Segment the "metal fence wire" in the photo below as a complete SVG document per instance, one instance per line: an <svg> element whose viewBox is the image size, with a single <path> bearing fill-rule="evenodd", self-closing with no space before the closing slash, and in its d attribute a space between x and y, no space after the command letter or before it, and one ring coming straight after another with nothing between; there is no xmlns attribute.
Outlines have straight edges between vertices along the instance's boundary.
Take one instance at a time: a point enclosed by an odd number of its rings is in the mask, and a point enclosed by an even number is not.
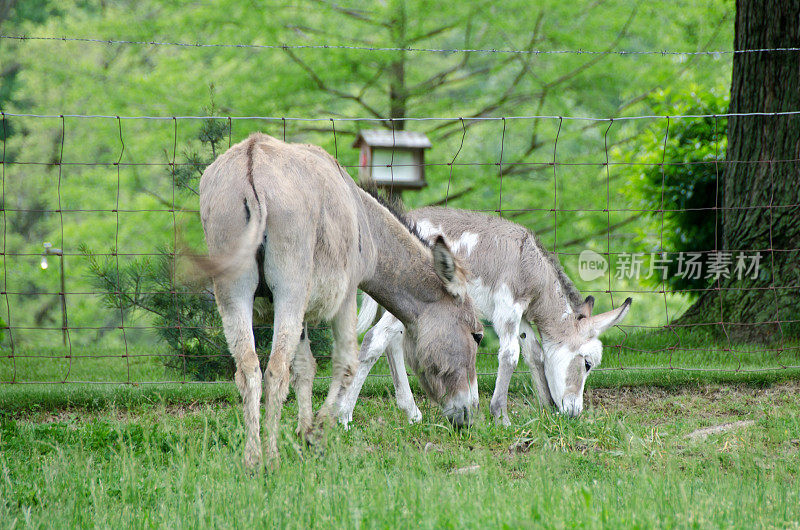
<svg viewBox="0 0 800 530"><path fill-rule="evenodd" d="M151 291L141 284L129 284L130 292L103 290L90 280L92 258L121 280L133 264L156 263L162 258L174 258L183 241L200 246L198 206L184 175L204 167L184 149L202 122L212 122L224 129L225 142L214 155L257 129L280 138L326 144L353 177L358 173L357 153L348 147L358 130L396 124L392 119L279 116L134 116L15 113L0 111L4 139L0 164L2 179L3 338L0 353L0 384L196 382L184 363L191 353L170 350L155 339L162 326L150 315L127 311L106 302L115 298L168 297L177 308L191 298L212 299L207 288L189 288L173 283ZM774 285L742 288L764 291L764 304L774 304L776 318L759 324L775 324L781 335L775 346L751 351L728 340L725 348L707 349L684 344L677 332L669 342L642 349L627 342L632 331L711 326L749 325L723 318L702 324L673 324L692 294L730 289L719 281L727 274L748 273L756 253L761 267L769 268L776 253L798 253L798 248L774 248L772 235L773 217L797 211L799 204L765 204L746 207L767 212L771 244L761 249L697 250L695 262L716 263L717 269L706 286L681 288L639 282L632 268L645 268L670 249L664 244L665 214L688 211L665 206L666 180L661 183L659 208L640 203L625 191L633 171L700 165L714 167L718 190L720 175L729 164L798 164L800 159L749 161L725 160L720 131L715 131L715 156L699 162L667 157L670 129L683 120L719 122L732 117L780 116L800 123L800 112L610 117L538 116L464 117L404 117L407 126L428 131L445 124L457 131L452 140L436 146L424 164L427 172L438 175L443 195L429 203L453 205L492 213L524 224L539 232L573 277L582 251L588 248L610 265L603 276L579 284L584 295L594 295L599 302L615 307L627 296L650 301L648 315L632 315L606 343L606 355L627 350L658 361L644 366L615 365L600 370L647 369L757 371L797 368L795 359L800 346L783 338L783 326L799 322L778 317L778 298L799 289L800 285ZM618 149L636 121L663 132L660 161L620 157ZM551 133L552 150L512 159L509 148L533 122ZM639 256L627 246L634 236L619 233L646 216L660 227L648 235L658 243L656 252ZM695 368L676 361L675 352L700 352L734 359L727 368ZM56 141L47 148L22 142L9 149L9 130L48 130ZM420 49L411 52L552 53L691 54L696 52L626 52ZM253 47L246 45L199 44L68 38L88 44ZM184 343L194 330L209 328L219 334L217 325L182 322L180 310L169 326ZM712 206L694 209L712 218L718 231L727 208L717 195ZM775 357L773 368L749 367L738 358L754 352ZM491 131L497 145L474 152L470 140L480 131ZM584 205L569 194L581 178L596 191ZM163 377L153 380L144 364L174 357ZM484 180L479 208L469 206L477 175ZM588 145L576 156L561 158L559 149L580 142ZM97 159L79 159L85 143L96 145ZM536 189L539 199L532 203L521 188ZM715 54L761 52L765 50L697 52ZM35 37L0 35L2 39L27 40ZM585 234L572 226L589 226ZM576 237L564 241L564 232Z"/></svg>

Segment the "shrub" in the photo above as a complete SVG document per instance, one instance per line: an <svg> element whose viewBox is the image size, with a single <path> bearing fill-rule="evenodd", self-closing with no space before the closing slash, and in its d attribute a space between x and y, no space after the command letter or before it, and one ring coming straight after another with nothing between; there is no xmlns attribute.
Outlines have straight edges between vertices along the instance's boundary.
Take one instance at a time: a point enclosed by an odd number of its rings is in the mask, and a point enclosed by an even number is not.
<svg viewBox="0 0 800 530"><path fill-rule="evenodd" d="M648 210L651 221L641 235L646 252L662 253L670 262L667 285L673 289L702 289L708 285L709 280L702 278L695 279L678 276L678 253L708 251L721 248L721 233L722 221L714 207L723 204L721 178L727 143L727 119L723 117L670 119L668 134L666 128L667 119L658 120L628 143L615 149L614 157L635 164L627 165L623 175L632 184L628 192L632 203L644 210ZM728 96L694 86L678 93L662 91L650 97L649 102L655 114L667 116L688 115L717 115L727 112ZM661 279L657 273L646 281L660 285ZM704 272L708 254L703 254L701 260ZM646 234L659 233L657 242Z"/></svg>
<svg viewBox="0 0 800 530"><path fill-rule="evenodd" d="M200 289L174 281L173 253L161 248L159 258L143 257L117 269L115 261L109 257L101 261L87 249L82 249L89 262L94 285L105 292L103 299L106 306L123 312L127 323L141 314L149 315L160 339L169 345L174 354L162 356L164 365L197 380L210 380L232 377L235 368L233 360L228 350L211 289L206 287ZM326 360L330 354L332 343L331 331L326 327L309 327L312 352ZM260 360L265 364L271 345L272 325L255 325L254 334Z"/></svg>

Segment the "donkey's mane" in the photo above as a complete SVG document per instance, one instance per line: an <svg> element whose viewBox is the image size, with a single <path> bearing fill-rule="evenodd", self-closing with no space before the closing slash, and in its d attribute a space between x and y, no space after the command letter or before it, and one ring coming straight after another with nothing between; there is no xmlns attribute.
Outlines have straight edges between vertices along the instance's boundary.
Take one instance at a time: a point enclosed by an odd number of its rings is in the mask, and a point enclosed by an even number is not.
<svg viewBox="0 0 800 530"><path fill-rule="evenodd" d="M553 269L562 291L567 298L574 312L579 312L579 309L583 303L583 297L577 289L570 278L566 274L556 254L549 251L544 248L536 234L529 230L528 231L536 247L546 259Z"/></svg>
<svg viewBox="0 0 800 530"><path fill-rule="evenodd" d="M390 212L409 232L427 247L431 248L431 242L422 235L416 223L408 217L405 206L399 196L393 195L388 196L378 189L378 187L370 183L364 183L359 185L363 191L367 193Z"/></svg>

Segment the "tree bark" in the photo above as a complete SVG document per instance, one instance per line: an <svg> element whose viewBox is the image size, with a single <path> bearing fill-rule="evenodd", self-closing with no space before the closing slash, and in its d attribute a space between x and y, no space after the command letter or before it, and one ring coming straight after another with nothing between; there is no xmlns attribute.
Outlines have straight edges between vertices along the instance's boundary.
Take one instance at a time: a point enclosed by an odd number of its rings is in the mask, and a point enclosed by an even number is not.
<svg viewBox="0 0 800 530"><path fill-rule="evenodd" d="M398 51L396 56L389 65L389 95L390 117L393 121L393 128L397 130L404 130L408 95L405 77L405 51ZM399 0L394 7L394 15L390 25L390 30L392 37L392 41L399 48L407 48L407 18L405 0Z"/></svg>
<svg viewBox="0 0 800 530"><path fill-rule="evenodd" d="M800 115L761 115L757 116L731 116L728 123L728 144L723 179L721 222L723 250L735 257L739 250L749 255L760 253L760 270L756 279L731 277L716 283L675 323L682 324L725 322L714 327L733 340L758 341L778 341L800 335L800 326L791 320L800 319L800 167ZM770 113L800 111L800 51L735 53L733 60L730 113ZM737 0L734 50L800 48L800 0Z"/></svg>

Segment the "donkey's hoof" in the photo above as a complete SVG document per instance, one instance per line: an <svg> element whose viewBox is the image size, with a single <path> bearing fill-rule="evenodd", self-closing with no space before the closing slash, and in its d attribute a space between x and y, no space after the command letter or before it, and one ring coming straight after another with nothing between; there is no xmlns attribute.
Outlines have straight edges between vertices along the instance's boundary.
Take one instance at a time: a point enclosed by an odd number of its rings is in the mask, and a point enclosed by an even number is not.
<svg viewBox="0 0 800 530"><path fill-rule="evenodd" d="M263 468L262 456L258 453L252 452L254 453L249 452L245 454L244 460L245 468L250 474L255 474Z"/></svg>
<svg viewBox="0 0 800 530"><path fill-rule="evenodd" d="M324 456L325 452L324 438L317 436L310 435L304 438L304 442L303 455L308 456L319 457Z"/></svg>
<svg viewBox="0 0 800 530"><path fill-rule="evenodd" d="M416 408L409 413L408 414L408 422L409 424L413 424L418 423L422 421L422 415L421 411L417 408Z"/></svg>
<svg viewBox="0 0 800 530"><path fill-rule="evenodd" d="M495 402L494 398L490 404L490 412L494 418L495 425L511 426L508 416L507 411L507 405L504 399L497 399Z"/></svg>
<svg viewBox="0 0 800 530"><path fill-rule="evenodd" d="M500 411L499 413L493 414L494 418L494 423L499 426L508 427L512 425L509 419L506 411Z"/></svg>
<svg viewBox="0 0 800 530"><path fill-rule="evenodd" d="M352 421L352 412L340 412L337 418L339 424L346 430L350 430L350 424Z"/></svg>
<svg viewBox="0 0 800 530"><path fill-rule="evenodd" d="M307 433L305 437L306 444L309 446L321 446L324 442L324 431L319 428L311 428Z"/></svg>
<svg viewBox="0 0 800 530"><path fill-rule="evenodd" d="M313 429L308 425L303 424L296 427L295 431L295 435L302 440L307 443L310 432Z"/></svg>
<svg viewBox="0 0 800 530"><path fill-rule="evenodd" d="M268 471L277 471L280 466L280 457L276 447L274 450L268 450L266 455L265 466Z"/></svg>

